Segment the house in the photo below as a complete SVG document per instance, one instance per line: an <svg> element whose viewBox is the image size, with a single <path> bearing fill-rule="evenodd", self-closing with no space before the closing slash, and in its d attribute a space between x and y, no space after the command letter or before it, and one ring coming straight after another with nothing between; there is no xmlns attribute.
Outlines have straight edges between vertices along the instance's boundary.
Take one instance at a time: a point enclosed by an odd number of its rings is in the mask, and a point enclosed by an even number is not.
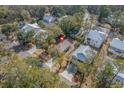
<svg viewBox="0 0 124 93"><path fill-rule="evenodd" d="M54 17L50 15L46 15L45 17L44 15L43 21L44 23L49 24L54 22L55 20L55 18Z"/></svg>
<svg viewBox="0 0 124 93"><path fill-rule="evenodd" d="M37 25L39 24L36 23L32 24L24 24L26 25L22 27L21 31L27 32L33 30L37 33L38 32L45 32L47 31L42 29Z"/></svg>
<svg viewBox="0 0 124 93"><path fill-rule="evenodd" d="M124 58L124 39L123 41L117 38L114 38L110 44L108 51L114 54L116 54L116 55Z"/></svg>
<svg viewBox="0 0 124 93"><path fill-rule="evenodd" d="M97 30L92 30L86 35L84 43L96 48L100 48L102 44L103 44L107 37L106 36L104 32Z"/></svg>
<svg viewBox="0 0 124 93"><path fill-rule="evenodd" d="M67 52L70 48L72 44L71 43L71 42L66 39L65 40L61 42L57 45L57 50L58 48L59 52Z"/></svg>
<svg viewBox="0 0 124 93"><path fill-rule="evenodd" d="M29 32L33 30L35 33L34 37L35 37L40 34L42 33L42 38L46 39L48 36L48 32L47 31L40 28L37 23L33 23L35 24L24 24L26 25L22 27L21 31L24 32ZM40 37L40 39L41 39L41 38Z"/></svg>
<svg viewBox="0 0 124 93"><path fill-rule="evenodd" d="M109 35L110 31L110 29L103 27L99 26L95 28L96 30L102 32L102 34L106 35L106 37Z"/></svg>
<svg viewBox="0 0 124 93"><path fill-rule="evenodd" d="M77 70L76 66L73 64L69 64L65 70L61 73L59 73L60 79L65 82L65 83L69 85L73 85L74 84L74 80L73 80L75 73L76 75Z"/></svg>
<svg viewBox="0 0 124 93"><path fill-rule="evenodd" d="M113 83L114 82L117 81L120 82L124 87L124 72L122 73L123 72L119 72L114 79Z"/></svg>
<svg viewBox="0 0 124 93"><path fill-rule="evenodd" d="M72 55L72 58L80 61L86 63L91 63L97 52L94 50L90 48L92 47L85 45L80 45L74 52Z"/></svg>

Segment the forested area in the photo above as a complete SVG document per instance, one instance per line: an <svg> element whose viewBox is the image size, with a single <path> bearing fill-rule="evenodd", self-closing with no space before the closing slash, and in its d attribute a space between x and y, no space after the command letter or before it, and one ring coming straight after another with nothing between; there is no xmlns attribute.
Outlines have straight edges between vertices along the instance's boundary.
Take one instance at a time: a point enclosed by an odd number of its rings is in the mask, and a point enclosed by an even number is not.
<svg viewBox="0 0 124 93"><path fill-rule="evenodd" d="M112 6L0 6L0 35L1 33L6 36L7 40L11 43L14 41L18 41L20 45L20 46L24 48L21 50L27 50L31 48L32 48L32 46L37 44L42 45L41 49L45 50L48 54L53 56L57 55L57 60L55 61L62 71L64 70L66 66L63 66L62 62L66 59L67 60L69 60L69 61L66 65L71 62L68 57L70 56L65 55L62 53L58 53L58 50L56 49L57 45L58 44L57 39L60 35L64 35L66 37L64 38L69 38L74 41L76 42L75 47L76 49L83 42L84 38L82 34L83 32L80 34L82 35L73 37L76 34L80 31L88 31L91 30L94 25L108 24L111 29L109 29L123 36L124 34L124 6L116 6L118 7ZM8 42L4 43L4 40L1 39L0 46L0 87L35 87L41 88L62 87L66 88L67 87L71 87L62 82L61 81L58 75L58 73L54 73L50 71L50 69L42 67L42 61L39 56L37 57L28 57L24 59L17 55L14 50L9 49L7 43L9 44ZM113 84L112 81L114 77L114 75L112 71L112 68L107 64L106 63L105 69L100 73L98 73L100 77L97 77L97 80L92 82L94 83L93 87L122 87L120 83ZM89 81L90 82L92 80L86 80L89 75L90 74L96 75L97 66L92 63L90 64L86 64L79 62L74 62L78 70L78 74L74 77L80 82L78 86L78 87L82 87L85 82L85 81ZM33 30L29 32L21 32L19 28L19 24L22 22L23 23L32 23L30 24L36 23L42 28L47 31L48 31L48 36L45 40L40 38L44 35L43 34L39 34L34 38L35 32L34 34L35 31ZM56 18L54 25L50 26L46 26L43 22L43 17L44 19L45 14L49 14L52 16ZM90 17L89 21L87 20L84 21L86 10L90 13ZM117 59L115 63L119 63L120 65L124 64L124 60L122 59ZM97 59L96 64L101 62L102 61ZM103 46L103 52L105 48ZM80 29L83 28L83 30ZM93 62L95 62L94 59Z"/></svg>

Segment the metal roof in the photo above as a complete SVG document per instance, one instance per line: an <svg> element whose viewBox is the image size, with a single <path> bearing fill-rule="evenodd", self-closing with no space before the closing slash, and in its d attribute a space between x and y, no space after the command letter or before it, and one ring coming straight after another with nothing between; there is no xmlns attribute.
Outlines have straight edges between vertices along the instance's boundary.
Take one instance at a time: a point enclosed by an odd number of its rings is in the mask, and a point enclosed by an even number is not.
<svg viewBox="0 0 124 93"><path fill-rule="evenodd" d="M39 24L36 23L32 24L26 24L22 29L22 31L28 31L35 30L37 32L45 32L47 31L42 29L37 25Z"/></svg>
<svg viewBox="0 0 124 93"><path fill-rule="evenodd" d="M120 50L124 51L124 41L119 40L121 39L115 38L114 38L110 44L110 46Z"/></svg>
<svg viewBox="0 0 124 93"><path fill-rule="evenodd" d="M99 31L95 30L91 30L88 34L87 37L93 39L91 40L100 41L104 41L106 37L105 38L104 32Z"/></svg>
<svg viewBox="0 0 124 93"><path fill-rule="evenodd" d="M92 50L90 46L80 45L74 52L72 55L76 57L78 60L83 61L87 61L85 60L90 59L94 56L95 56L96 52L95 54L95 51Z"/></svg>

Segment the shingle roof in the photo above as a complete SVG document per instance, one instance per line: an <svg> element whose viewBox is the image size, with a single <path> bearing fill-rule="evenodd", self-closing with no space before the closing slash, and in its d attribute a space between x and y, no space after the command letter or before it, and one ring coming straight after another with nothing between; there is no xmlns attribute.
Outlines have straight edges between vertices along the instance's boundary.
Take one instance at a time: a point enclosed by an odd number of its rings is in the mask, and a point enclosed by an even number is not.
<svg viewBox="0 0 124 93"><path fill-rule="evenodd" d="M124 51L124 41L119 40L121 39L115 38L114 38L110 44L110 46Z"/></svg>

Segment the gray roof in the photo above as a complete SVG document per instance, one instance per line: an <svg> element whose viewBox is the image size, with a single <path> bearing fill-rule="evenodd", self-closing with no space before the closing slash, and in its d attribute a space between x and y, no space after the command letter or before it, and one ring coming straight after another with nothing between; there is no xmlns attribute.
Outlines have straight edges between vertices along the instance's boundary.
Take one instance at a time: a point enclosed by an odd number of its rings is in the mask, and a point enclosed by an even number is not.
<svg viewBox="0 0 124 93"><path fill-rule="evenodd" d="M55 18L53 16L49 15L45 16L44 16L43 20L48 23L49 23L55 20Z"/></svg>
<svg viewBox="0 0 124 93"><path fill-rule="evenodd" d="M67 39L65 40L64 41L59 43L57 46L58 49L62 52L63 52L72 45L71 44Z"/></svg>
<svg viewBox="0 0 124 93"><path fill-rule="evenodd" d="M91 38L92 40L99 41L104 41L106 38L104 34L105 33L100 31L94 30L92 30L88 33L87 38Z"/></svg>
<svg viewBox="0 0 124 93"><path fill-rule="evenodd" d="M67 66L67 70L69 74L70 73L74 75L77 71L77 69L75 65L74 64L70 64Z"/></svg>
<svg viewBox="0 0 124 93"><path fill-rule="evenodd" d="M92 50L90 46L80 45L74 52L72 55L77 58L77 59L81 61L85 61L90 59L96 55L96 52L93 50Z"/></svg>
<svg viewBox="0 0 124 93"><path fill-rule="evenodd" d="M114 38L110 44L110 46L120 50L124 51L124 41L119 40L121 39L115 38Z"/></svg>

